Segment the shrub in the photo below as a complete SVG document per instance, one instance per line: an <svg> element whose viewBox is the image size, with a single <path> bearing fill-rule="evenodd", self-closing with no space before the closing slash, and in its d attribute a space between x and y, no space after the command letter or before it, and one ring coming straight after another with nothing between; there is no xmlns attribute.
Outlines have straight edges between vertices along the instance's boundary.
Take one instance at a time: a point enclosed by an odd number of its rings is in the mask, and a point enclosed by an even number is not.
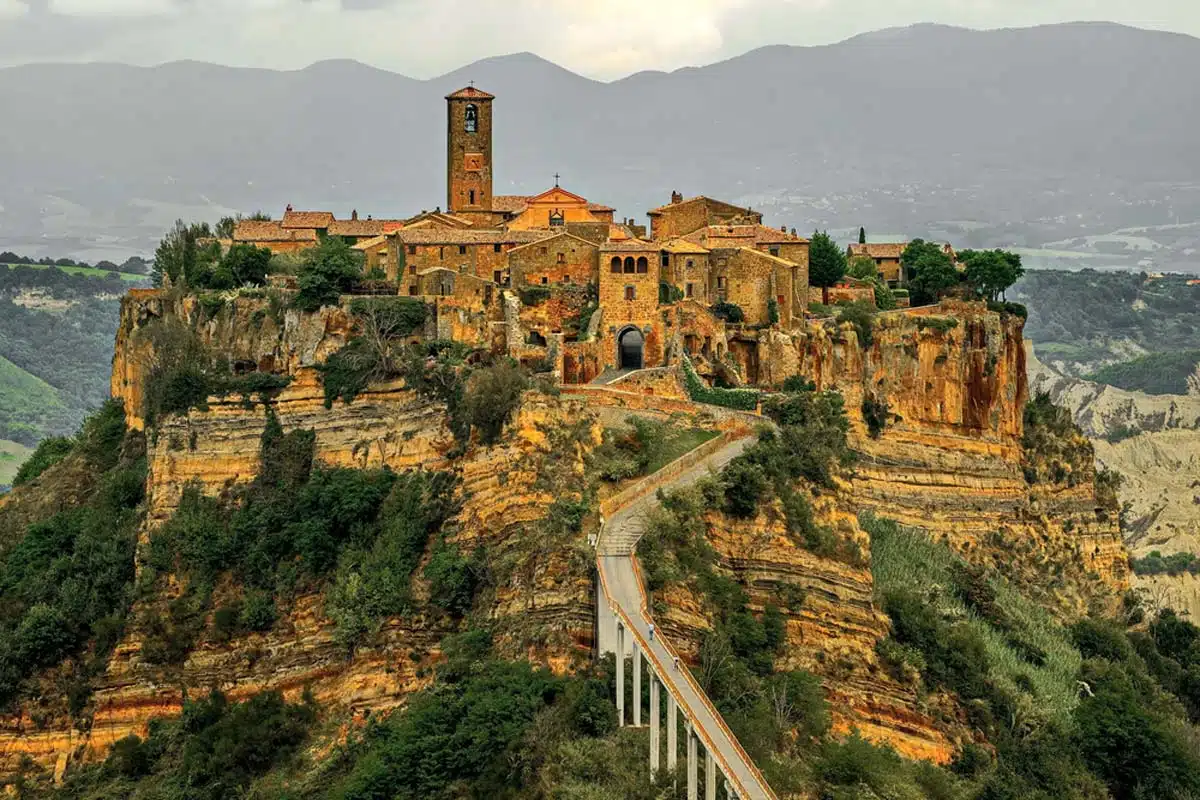
<svg viewBox="0 0 1200 800"><path fill-rule="evenodd" d="M943 334L958 327L960 321L956 318L942 317L921 316L916 318L916 324L919 330L932 330Z"/></svg>
<svg viewBox="0 0 1200 800"><path fill-rule="evenodd" d="M780 320L779 306L777 301L774 297L768 298L768 322L771 324L777 324Z"/></svg>
<svg viewBox="0 0 1200 800"><path fill-rule="evenodd" d="M745 315L741 307L735 304L724 301L713 305L710 309L713 315L724 321L733 324L744 323Z"/></svg>
<svg viewBox="0 0 1200 800"><path fill-rule="evenodd" d="M541 286L530 286L518 289L517 293L522 305L530 307L536 307L546 302L550 297L550 288Z"/></svg>
<svg viewBox="0 0 1200 800"><path fill-rule="evenodd" d="M73 440L67 437L50 437L42 440L34 451L20 467L13 481L13 486L19 486L35 479L48 469L61 461L72 452L75 444Z"/></svg>
<svg viewBox="0 0 1200 800"><path fill-rule="evenodd" d="M886 398L878 399L871 396L866 396L863 401L861 409L864 421L868 427L869 435L874 439L879 439L886 428L889 416L889 406Z"/></svg>
<svg viewBox="0 0 1200 800"><path fill-rule="evenodd" d="M332 408L334 401L339 398L346 404L352 403L357 396L366 389L369 383L386 377L385 366L378 350L365 339L358 336L328 357L324 363L316 366L322 377L325 407Z"/></svg>
<svg viewBox="0 0 1200 800"><path fill-rule="evenodd" d="M485 569L482 550L477 550L471 558L463 557L456 546L442 543L433 553L423 574L430 584L430 601L440 609L455 616L463 616L469 611L473 603L476 590L482 582Z"/></svg>
<svg viewBox="0 0 1200 800"><path fill-rule="evenodd" d="M721 475L725 494L726 510L735 517L748 518L754 516L757 512L760 501L766 493L768 486L766 474L762 468L746 458L740 457L727 464Z"/></svg>
<svg viewBox="0 0 1200 800"><path fill-rule="evenodd" d="M1025 320L1028 318L1028 311L1025 305L1019 303L1009 302L989 302L987 307L990 311L999 313L1003 316L1013 316Z"/></svg>
<svg viewBox="0 0 1200 800"><path fill-rule="evenodd" d="M528 387L528 381L515 363L506 360L491 367L476 370L468 380L462 400L463 420L478 431L482 444L491 445L498 441L505 425L513 418L520 406L523 393Z"/></svg>
<svg viewBox="0 0 1200 800"><path fill-rule="evenodd" d="M727 389L708 387L696 374L688 358L684 356L681 361L684 372L685 385L691 400L698 402L740 410L753 411L757 409L760 396L759 391L747 389Z"/></svg>
<svg viewBox="0 0 1200 800"><path fill-rule="evenodd" d="M865 349L871 346L873 342L873 330L876 307L874 303L866 301L858 301L849 305L842 307L837 317L837 322L841 324L850 323L855 329L860 347Z"/></svg>
<svg viewBox="0 0 1200 800"><path fill-rule="evenodd" d="M787 393L816 392L816 383L801 375L794 375L785 380L781 388L783 392Z"/></svg>

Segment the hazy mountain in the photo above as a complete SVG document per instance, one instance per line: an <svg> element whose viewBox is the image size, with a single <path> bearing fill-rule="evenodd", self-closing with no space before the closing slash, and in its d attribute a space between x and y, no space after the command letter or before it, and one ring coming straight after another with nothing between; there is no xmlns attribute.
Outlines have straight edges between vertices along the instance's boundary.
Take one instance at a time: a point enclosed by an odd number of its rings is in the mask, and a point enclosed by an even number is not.
<svg viewBox="0 0 1200 800"><path fill-rule="evenodd" d="M229 68L185 61L148 69L116 65L33 65L0 70L0 106L8 111L0 136L0 246L53 247L60 253L147 247L175 215L216 217L222 209L279 211L284 204L400 216L444 203L444 94L471 81L497 95L497 192L538 192L560 171L565 186L638 218L676 189L751 201L777 223L910 226L940 219L1023 221L1066 216L1086 207L1114 207L1125 225L1170 222L1157 200L1159 181L1173 184L1171 214L1200 212L1200 193L1178 187L1200 181L1200 161L1193 157L1200 112L1200 39L1097 23L985 32L933 26L884 31L821 47L769 47L702 68L642 73L608 84L583 78L530 54L488 59L425 82L348 61L326 62L295 72Z"/></svg>

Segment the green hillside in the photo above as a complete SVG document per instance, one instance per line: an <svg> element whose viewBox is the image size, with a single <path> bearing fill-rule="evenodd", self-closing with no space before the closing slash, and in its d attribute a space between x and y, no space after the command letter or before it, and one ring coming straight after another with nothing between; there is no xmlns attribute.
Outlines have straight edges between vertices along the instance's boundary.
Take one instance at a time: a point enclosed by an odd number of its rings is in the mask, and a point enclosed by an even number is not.
<svg viewBox="0 0 1200 800"><path fill-rule="evenodd" d="M70 429L70 415L58 391L51 385L0 356L0 439L6 439L26 445L32 445L42 438L46 430Z"/></svg>
<svg viewBox="0 0 1200 800"><path fill-rule="evenodd" d="M1164 353L1153 353L1128 361L1104 367L1087 376L1088 380L1104 383L1131 391L1140 391L1150 394L1186 394L1188 389L1187 380L1195 371L1200 361L1200 350L1186 350Z"/></svg>

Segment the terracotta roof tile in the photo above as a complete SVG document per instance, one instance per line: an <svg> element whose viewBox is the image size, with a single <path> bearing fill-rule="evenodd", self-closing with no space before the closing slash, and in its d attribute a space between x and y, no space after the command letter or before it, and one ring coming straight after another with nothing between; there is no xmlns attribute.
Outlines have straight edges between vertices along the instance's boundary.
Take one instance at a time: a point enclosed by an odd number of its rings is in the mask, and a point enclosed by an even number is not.
<svg viewBox="0 0 1200 800"><path fill-rule="evenodd" d="M445 99L472 99L487 100L494 99L494 95L485 92L472 86L469 86L447 95Z"/></svg>
<svg viewBox="0 0 1200 800"><path fill-rule="evenodd" d="M387 243L387 237L383 235L379 235L359 242L354 245L352 249L362 251L368 250Z"/></svg>
<svg viewBox="0 0 1200 800"><path fill-rule="evenodd" d="M666 252L674 254L695 254L699 255L708 254L710 251L706 248L696 243L683 238L677 238L668 241L662 244L661 249Z"/></svg>
<svg viewBox="0 0 1200 800"><path fill-rule="evenodd" d="M600 245L601 252L657 252L659 246L652 242L635 239L628 240L609 240Z"/></svg>
<svg viewBox="0 0 1200 800"><path fill-rule="evenodd" d="M731 225L710 225L680 238L692 243L711 248L720 247L741 246L747 243L760 244L799 244L808 243L807 239L766 226L761 225L735 224Z"/></svg>
<svg viewBox="0 0 1200 800"><path fill-rule="evenodd" d="M615 212L616 209L599 203L588 202L588 211L605 212Z"/></svg>
<svg viewBox="0 0 1200 800"><path fill-rule="evenodd" d="M513 213L519 213L527 207L529 198L522 195L497 195L492 197L492 210L497 211Z"/></svg>
<svg viewBox="0 0 1200 800"><path fill-rule="evenodd" d="M382 220L336 220L328 226L328 234L339 236L370 237L381 235L384 229Z"/></svg>
<svg viewBox="0 0 1200 800"><path fill-rule="evenodd" d="M406 244L523 244L558 235L544 230L526 231L480 230L428 227L412 229L403 229L393 234Z"/></svg>
<svg viewBox="0 0 1200 800"><path fill-rule="evenodd" d="M266 221L244 220L236 224L232 241L246 243L260 242L319 241L315 229L284 229L279 221Z"/></svg>
<svg viewBox="0 0 1200 800"><path fill-rule="evenodd" d="M321 229L326 228L336 220L331 212L312 211L308 212L296 211L286 211L281 224L285 228L298 228Z"/></svg>
<svg viewBox="0 0 1200 800"><path fill-rule="evenodd" d="M868 243L864 244L852 243L849 248L850 258L864 256L872 258L899 259L907 245L906 241L901 243Z"/></svg>

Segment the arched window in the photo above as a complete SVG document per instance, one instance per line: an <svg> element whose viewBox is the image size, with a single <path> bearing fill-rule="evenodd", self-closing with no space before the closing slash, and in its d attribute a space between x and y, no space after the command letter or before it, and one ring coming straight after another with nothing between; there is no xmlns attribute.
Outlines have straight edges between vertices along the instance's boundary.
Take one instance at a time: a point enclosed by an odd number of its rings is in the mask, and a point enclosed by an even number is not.
<svg viewBox="0 0 1200 800"><path fill-rule="evenodd" d="M478 112L477 107L473 104L467 104L465 111L465 130L468 134L477 132L478 118Z"/></svg>
<svg viewBox="0 0 1200 800"><path fill-rule="evenodd" d="M633 274L635 271L635 259L631 256L629 256L624 259L624 272L628 274Z"/></svg>
<svg viewBox="0 0 1200 800"><path fill-rule="evenodd" d="M644 256L637 258L636 269L637 273L648 273L648 259Z"/></svg>
<svg viewBox="0 0 1200 800"><path fill-rule="evenodd" d="M622 259L618 256L614 256L611 260L611 273L622 273Z"/></svg>

